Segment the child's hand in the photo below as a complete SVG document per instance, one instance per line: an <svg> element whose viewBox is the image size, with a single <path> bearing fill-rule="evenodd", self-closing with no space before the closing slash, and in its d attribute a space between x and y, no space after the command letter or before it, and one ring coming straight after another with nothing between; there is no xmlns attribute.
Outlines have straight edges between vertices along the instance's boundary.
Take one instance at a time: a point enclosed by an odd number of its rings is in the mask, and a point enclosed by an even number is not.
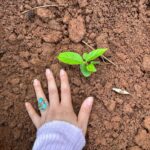
<svg viewBox="0 0 150 150"><path fill-rule="evenodd" d="M44 123L55 120L65 121L75 125L82 129L83 133L85 134L86 132L89 118L93 102L93 98L92 97L88 97L83 103L82 105L79 113L77 117L75 113L74 112L72 104L70 88L67 74L63 69L60 71L61 87L61 91L60 100L59 97L57 87L52 73L48 68L46 71L46 75L48 83L49 99L49 101L47 101L47 100L41 86L40 82L36 79L34 81L34 86L36 94L38 101L41 97L45 103L46 105L47 103L47 107L45 110L41 110L41 116L38 115L30 103L26 102L25 105L29 115L32 120L33 124L38 128L44 124Z"/></svg>

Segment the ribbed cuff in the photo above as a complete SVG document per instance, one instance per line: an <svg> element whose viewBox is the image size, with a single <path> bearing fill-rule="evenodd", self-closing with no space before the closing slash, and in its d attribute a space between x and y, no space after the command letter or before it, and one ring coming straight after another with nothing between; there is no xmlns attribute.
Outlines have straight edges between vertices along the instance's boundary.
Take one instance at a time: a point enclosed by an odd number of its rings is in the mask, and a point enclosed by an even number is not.
<svg viewBox="0 0 150 150"><path fill-rule="evenodd" d="M53 121L45 124L41 127L38 129L37 133L37 137L33 147L33 150L82 150L85 145L85 138L83 134L81 129L67 122L61 121Z"/></svg>

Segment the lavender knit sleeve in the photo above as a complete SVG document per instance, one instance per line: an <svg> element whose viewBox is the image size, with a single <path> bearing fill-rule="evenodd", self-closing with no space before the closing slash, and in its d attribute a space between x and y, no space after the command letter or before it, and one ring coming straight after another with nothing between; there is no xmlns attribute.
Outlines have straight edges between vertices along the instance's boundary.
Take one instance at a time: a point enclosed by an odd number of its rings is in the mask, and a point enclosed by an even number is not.
<svg viewBox="0 0 150 150"><path fill-rule="evenodd" d="M37 132L37 136L33 147L33 150L82 150L85 145L85 138L82 132L82 130L75 126L69 123L62 121L53 121L45 124L41 127L39 128Z"/></svg>

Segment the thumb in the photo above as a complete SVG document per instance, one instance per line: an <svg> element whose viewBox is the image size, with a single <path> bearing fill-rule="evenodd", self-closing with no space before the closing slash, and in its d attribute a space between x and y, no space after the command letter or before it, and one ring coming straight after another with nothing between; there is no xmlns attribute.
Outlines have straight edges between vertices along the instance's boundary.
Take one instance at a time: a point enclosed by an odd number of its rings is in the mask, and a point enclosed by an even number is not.
<svg viewBox="0 0 150 150"><path fill-rule="evenodd" d="M78 119L78 124L80 128L81 126L81 130L82 129L84 134L86 134L88 124L89 118L91 111L93 103L93 97L88 97L82 104L79 112Z"/></svg>

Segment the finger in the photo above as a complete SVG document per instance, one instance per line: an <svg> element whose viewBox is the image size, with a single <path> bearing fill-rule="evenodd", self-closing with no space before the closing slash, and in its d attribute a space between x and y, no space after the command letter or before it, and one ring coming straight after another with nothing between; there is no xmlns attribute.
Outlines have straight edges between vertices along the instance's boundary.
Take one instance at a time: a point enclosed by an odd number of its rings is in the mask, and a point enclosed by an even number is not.
<svg viewBox="0 0 150 150"><path fill-rule="evenodd" d="M37 98L38 101L39 98L43 98L45 102L46 100L47 104L48 102L41 86L40 80L39 82L37 79L35 79L33 84ZM41 116L42 115L46 114L46 111L39 111L41 112Z"/></svg>
<svg viewBox="0 0 150 150"><path fill-rule="evenodd" d="M72 107L71 94L70 87L68 77L66 72L65 72L62 68L60 72L61 86L61 104L65 106L70 107L72 110Z"/></svg>
<svg viewBox="0 0 150 150"><path fill-rule="evenodd" d="M88 124L89 118L91 111L93 103L93 97L88 97L83 103L80 109L80 111L78 117L78 123L79 125L82 129L84 134L86 134L86 132Z"/></svg>
<svg viewBox="0 0 150 150"><path fill-rule="evenodd" d="M50 103L50 107L57 106L59 104L59 100L58 91L55 80L53 74L50 69L46 69L46 75L48 83L49 98Z"/></svg>
<svg viewBox="0 0 150 150"><path fill-rule="evenodd" d="M30 103L26 102L25 105L27 111L29 115L29 116L31 119L36 128L39 128L40 126L40 116L37 114L35 110Z"/></svg>

